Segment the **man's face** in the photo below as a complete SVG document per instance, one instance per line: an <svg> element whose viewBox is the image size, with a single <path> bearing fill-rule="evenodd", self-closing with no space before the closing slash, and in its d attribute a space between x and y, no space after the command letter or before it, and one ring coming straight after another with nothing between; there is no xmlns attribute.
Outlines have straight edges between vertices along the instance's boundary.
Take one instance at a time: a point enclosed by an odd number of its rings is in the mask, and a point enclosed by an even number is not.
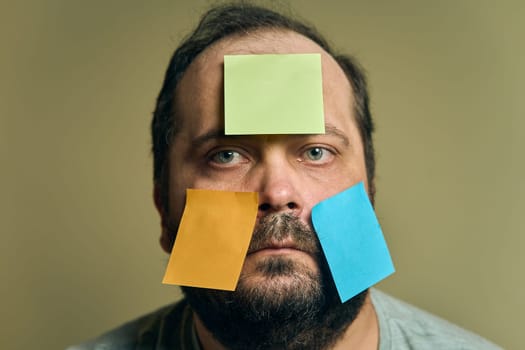
<svg viewBox="0 0 525 350"><path fill-rule="evenodd" d="M176 119L180 125L169 152L169 207L164 215L165 235L177 229L185 203L185 192L187 188L233 191L259 192L259 207L255 233L263 226L272 230L299 230L299 225L312 233L302 235L311 242L301 242L298 235L281 232L277 235L265 235L259 231L259 242L255 234L243 267L237 290L251 291L263 285L265 295L282 295L282 291L296 291L304 287L306 281L319 284L321 274L327 274L325 267L320 265L321 257L311 226L311 210L315 204L359 182L367 179L362 141L355 121L352 90L346 77L333 58L313 42L297 33L265 30L242 36L227 37L207 49L189 66L176 90ZM320 53L322 65L324 112L326 133L317 135L264 135L224 136L223 89L223 70L224 54ZM170 239L162 239L163 247L168 253L171 249ZM296 223L285 224L291 217Z"/></svg>
<svg viewBox="0 0 525 350"><path fill-rule="evenodd" d="M178 227L185 203L185 192L187 188L234 191L250 191L259 193L259 219L272 213L288 213L297 216L303 223L310 225L311 210L315 204L359 182L367 180L362 141L355 121L352 90L346 77L333 58L312 41L294 32L270 31L259 31L246 36L225 38L207 49L192 62L178 85L175 96L175 113L179 128L169 152L168 196L169 200L169 222L172 227ZM224 136L223 68L224 54L265 54L269 53L320 53L322 61L323 93L326 134L312 135L266 135ZM280 253L293 254L299 258L300 252L286 251ZM172 251L169 245L165 250ZM248 264L252 257L247 257Z"/></svg>

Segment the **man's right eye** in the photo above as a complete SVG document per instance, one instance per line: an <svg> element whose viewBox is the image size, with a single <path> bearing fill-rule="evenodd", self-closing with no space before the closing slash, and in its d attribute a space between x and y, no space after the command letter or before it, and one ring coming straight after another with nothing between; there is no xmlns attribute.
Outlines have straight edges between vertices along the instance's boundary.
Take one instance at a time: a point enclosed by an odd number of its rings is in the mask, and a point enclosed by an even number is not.
<svg viewBox="0 0 525 350"><path fill-rule="evenodd" d="M223 150L215 153L211 155L210 160L216 164L223 165L231 165L238 164L242 162L244 157L238 152L231 150Z"/></svg>

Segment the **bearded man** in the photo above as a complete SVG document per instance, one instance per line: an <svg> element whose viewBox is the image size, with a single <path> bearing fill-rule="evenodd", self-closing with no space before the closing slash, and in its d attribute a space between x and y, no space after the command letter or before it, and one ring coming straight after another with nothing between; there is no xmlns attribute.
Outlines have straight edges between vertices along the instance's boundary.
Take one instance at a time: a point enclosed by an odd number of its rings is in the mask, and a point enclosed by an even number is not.
<svg viewBox="0 0 525 350"><path fill-rule="evenodd" d="M127 324L75 349L335 349L497 349L494 345L480 337L373 289L368 288L342 303L311 221L312 208L321 201L359 183L363 183L369 198L373 204L375 165L372 137L373 125L368 104L369 100L364 74L353 58L336 53L312 27L267 9L245 4L217 6L206 13L195 30L176 50L170 62L157 103L152 123L154 166L154 200L162 221L161 247L169 254L172 250L184 209L187 188L258 193L256 224L235 291L183 286L184 299ZM316 53L321 57L325 134L288 134L226 135L224 121L224 55L301 54Z"/></svg>

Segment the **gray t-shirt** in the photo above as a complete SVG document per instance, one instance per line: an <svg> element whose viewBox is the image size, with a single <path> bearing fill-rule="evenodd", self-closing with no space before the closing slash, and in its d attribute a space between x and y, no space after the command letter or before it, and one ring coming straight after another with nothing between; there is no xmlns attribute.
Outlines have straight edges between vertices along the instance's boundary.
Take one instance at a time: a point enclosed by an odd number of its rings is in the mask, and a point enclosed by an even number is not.
<svg viewBox="0 0 525 350"><path fill-rule="evenodd" d="M371 298L379 320L380 341L379 350L398 350L412 349L423 350L432 349L461 350L495 350L501 348L475 334L471 333L442 319L392 297L375 289L370 289ZM183 300L175 304L170 305L137 319L127 323L89 342L68 348L68 350L193 350L200 350L193 326L192 312L186 301Z"/></svg>
<svg viewBox="0 0 525 350"><path fill-rule="evenodd" d="M457 350L492 350L501 348L473 333L467 331L447 321L390 296L375 289L371 289L371 298L379 321L380 343L379 350L413 349L422 350L438 349Z"/></svg>

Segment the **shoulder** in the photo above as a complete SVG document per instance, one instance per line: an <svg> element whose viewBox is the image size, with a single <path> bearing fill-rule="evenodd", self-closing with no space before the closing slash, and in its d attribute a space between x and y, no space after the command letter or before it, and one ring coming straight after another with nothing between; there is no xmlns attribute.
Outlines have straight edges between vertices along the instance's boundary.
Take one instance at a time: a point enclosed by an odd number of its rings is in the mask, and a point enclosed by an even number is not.
<svg viewBox="0 0 525 350"><path fill-rule="evenodd" d="M484 350L496 350L501 348L473 333L463 329L447 321L388 295L375 289L371 289L371 298L379 320L380 336L380 350L409 349L417 349Z"/></svg>
<svg viewBox="0 0 525 350"><path fill-rule="evenodd" d="M111 350L115 349L124 350L142 348L154 348L155 344L170 343L180 341L178 336L181 332L172 331L178 329L182 329L184 323L184 319L190 311L185 300L165 306L157 310L130 321L95 338L87 342L70 347L65 350ZM165 328L169 328L172 332L165 332ZM176 338L178 339L166 339L167 337Z"/></svg>

